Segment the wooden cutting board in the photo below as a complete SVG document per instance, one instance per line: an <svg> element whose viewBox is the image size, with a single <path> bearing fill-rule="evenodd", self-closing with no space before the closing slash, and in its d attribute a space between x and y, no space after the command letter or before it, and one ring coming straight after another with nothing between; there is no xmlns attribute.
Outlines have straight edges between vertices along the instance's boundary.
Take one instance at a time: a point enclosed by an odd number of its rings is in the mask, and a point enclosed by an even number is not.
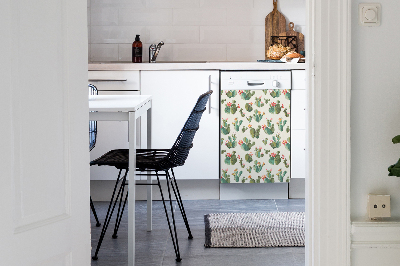
<svg viewBox="0 0 400 266"><path fill-rule="evenodd" d="M300 51L304 51L304 35L301 33L294 31L294 24L295 23L291 22L289 24L289 30L285 32L282 32L278 35L281 36L296 36L297 38L297 51L295 52L299 53Z"/></svg>
<svg viewBox="0 0 400 266"><path fill-rule="evenodd" d="M277 10L277 1L279 0L273 0L273 5L274 7L273 11L268 14L265 19L265 59L267 59L267 52L269 48L271 45L271 36L279 36L280 33L285 32L286 32L286 20L284 16Z"/></svg>

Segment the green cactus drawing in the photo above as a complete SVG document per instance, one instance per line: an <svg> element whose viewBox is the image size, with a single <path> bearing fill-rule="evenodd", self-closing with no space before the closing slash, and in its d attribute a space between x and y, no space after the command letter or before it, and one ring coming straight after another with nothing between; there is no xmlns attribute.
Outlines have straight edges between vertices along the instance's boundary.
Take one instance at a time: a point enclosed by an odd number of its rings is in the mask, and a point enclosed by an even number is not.
<svg viewBox="0 0 400 266"><path fill-rule="evenodd" d="M255 150L255 154L254 155L258 158L264 157L264 154L262 152L262 147L257 148L256 146Z"/></svg>
<svg viewBox="0 0 400 266"><path fill-rule="evenodd" d="M291 149L290 144L290 137L288 137L287 140L283 140L282 143L288 151L290 151L290 147Z"/></svg>
<svg viewBox="0 0 400 266"><path fill-rule="evenodd" d="M243 158L240 158L238 154L238 158L241 159L239 161L241 168L245 168L245 164L243 162Z"/></svg>
<svg viewBox="0 0 400 266"><path fill-rule="evenodd" d="M246 137L244 137L243 140L239 140L238 144L239 144L244 151L248 151L255 145L255 141L251 142L251 140Z"/></svg>
<svg viewBox="0 0 400 266"><path fill-rule="evenodd" d="M287 90L283 90L283 94L284 94L286 99L289 100L291 99L291 93L289 89L289 91Z"/></svg>
<svg viewBox="0 0 400 266"><path fill-rule="evenodd" d="M221 154L224 154L226 151L227 150L221 150ZM221 143L221 145L222 145L222 144Z"/></svg>
<svg viewBox="0 0 400 266"><path fill-rule="evenodd" d="M226 172L228 172L228 169L224 170L225 169L222 169L221 182L222 183L230 183L230 177L229 179L230 175Z"/></svg>
<svg viewBox="0 0 400 266"><path fill-rule="evenodd" d="M249 123L252 121L253 117L251 116L247 117L246 118Z"/></svg>
<svg viewBox="0 0 400 266"><path fill-rule="evenodd" d="M270 99L264 98L265 104L268 104L271 100Z"/></svg>
<svg viewBox="0 0 400 266"><path fill-rule="evenodd" d="M253 116L253 117L256 122L260 122L265 114L264 112L262 113L256 109L255 110Z"/></svg>
<svg viewBox="0 0 400 266"><path fill-rule="evenodd" d="M236 182L239 182L240 176L241 176L243 172L242 171L238 171L237 167L232 174L232 176Z"/></svg>
<svg viewBox="0 0 400 266"><path fill-rule="evenodd" d="M270 105L269 112L272 114L279 114L281 111L283 105L281 106L279 99L276 103L274 102L270 103L269 107Z"/></svg>
<svg viewBox="0 0 400 266"><path fill-rule="evenodd" d="M230 132L230 124L227 123L228 117L227 119L223 119L222 117L221 133L225 135L228 135Z"/></svg>
<svg viewBox="0 0 400 266"><path fill-rule="evenodd" d="M251 173L252 171L252 167L250 165L247 169L246 167L247 172Z"/></svg>
<svg viewBox="0 0 400 266"><path fill-rule="evenodd" d="M260 135L261 128L260 124L257 128L257 129L251 127L250 130L250 134L252 138L254 138L258 139Z"/></svg>
<svg viewBox="0 0 400 266"><path fill-rule="evenodd" d="M235 90L230 90L226 92L226 96L229 98L233 98L237 95L237 91Z"/></svg>
<svg viewBox="0 0 400 266"><path fill-rule="evenodd" d="M247 131L249 127L244 126L243 125L242 130L243 133ZM251 126L251 125L250 124L250 126Z"/></svg>
<svg viewBox="0 0 400 266"><path fill-rule="evenodd" d="M252 105L254 104L252 103L246 103L245 106L246 111L251 112L253 109Z"/></svg>
<svg viewBox="0 0 400 266"><path fill-rule="evenodd" d="M233 123L232 123L234 127L234 129L238 132L240 129L240 127L243 122L243 120L239 120L239 122L237 118L235 118Z"/></svg>
<svg viewBox="0 0 400 266"><path fill-rule="evenodd" d="M260 173L261 172L264 165L265 165L264 161L263 163L259 162L256 160L255 159L253 169L258 173Z"/></svg>
<svg viewBox="0 0 400 266"><path fill-rule="evenodd" d="M272 140L270 140L270 145L273 149L278 148L281 146L281 138L279 134L276 134L278 135L272 137Z"/></svg>
<svg viewBox="0 0 400 266"><path fill-rule="evenodd" d="M236 106L236 101L234 100L231 102L229 102L225 104L225 107L224 112L227 114L235 114L237 112L238 108L237 104Z"/></svg>
<svg viewBox="0 0 400 266"><path fill-rule="evenodd" d="M264 105L264 104L261 100L261 95L260 97L256 97L255 100L255 105L258 107L263 107Z"/></svg>
<svg viewBox="0 0 400 266"><path fill-rule="evenodd" d="M225 104L224 103L226 100L227 99L222 99L221 102L221 104Z"/></svg>
<svg viewBox="0 0 400 266"><path fill-rule="evenodd" d="M231 136L228 136L228 140L226 140L225 144L229 149L234 148L237 146L236 137L236 136L234 133L231 138Z"/></svg>
<svg viewBox="0 0 400 266"><path fill-rule="evenodd" d="M237 161L236 151L231 152L233 153L226 153L225 155L225 159L224 161L226 165L234 165Z"/></svg>
<svg viewBox="0 0 400 266"><path fill-rule="evenodd" d="M282 182L283 182L283 179L287 173L287 171L282 172L282 169L279 169L277 174L275 175L277 176L279 181ZM288 182L288 179L286 179L286 182Z"/></svg>
<svg viewBox="0 0 400 266"><path fill-rule="evenodd" d="M261 91L264 93L265 96L268 92L268 89L265 89Z"/></svg>
<svg viewBox="0 0 400 266"><path fill-rule="evenodd" d="M274 125L272 122L272 117L269 121L267 118L267 125L262 125L262 128L266 134L271 135L273 134L275 130Z"/></svg>
<svg viewBox="0 0 400 266"><path fill-rule="evenodd" d="M255 91L248 90L244 90L243 92L241 91L239 92L241 96L242 99L245 100L249 100L255 93Z"/></svg>
<svg viewBox="0 0 400 266"><path fill-rule="evenodd" d="M290 128L291 127L287 126L286 131L288 134L290 132Z"/></svg>
<svg viewBox="0 0 400 266"><path fill-rule="evenodd" d="M280 151L277 151L277 153L273 153L269 154L270 157L268 161L271 165L278 165L281 161Z"/></svg>
<svg viewBox="0 0 400 266"><path fill-rule="evenodd" d="M220 145L223 145L224 141L224 138L221 138L220 141Z"/></svg>
<svg viewBox="0 0 400 266"><path fill-rule="evenodd" d="M245 155L245 160L250 163L253 161L253 157L252 159L253 154L251 153Z"/></svg>
<svg viewBox="0 0 400 266"><path fill-rule="evenodd" d="M241 117L245 117L245 113L243 113L243 109L241 108L239 112L241 116Z"/></svg>
<svg viewBox="0 0 400 266"><path fill-rule="evenodd" d="M266 139L262 140L263 144L266 145L268 144L268 138L264 138ZM221 145L222 145L222 144L221 143Z"/></svg>
<svg viewBox="0 0 400 266"><path fill-rule="evenodd" d="M282 118L279 118L279 120L276 124L278 125L278 128L282 133L284 129L285 124L286 126L287 120L282 120Z"/></svg>
<svg viewBox="0 0 400 266"><path fill-rule="evenodd" d="M277 89L273 89L275 90L270 90L270 95L274 98L276 98L280 96L281 94L281 90Z"/></svg>
<svg viewBox="0 0 400 266"><path fill-rule="evenodd" d="M289 117L290 113L287 112L287 108L286 107L283 111L285 115L285 117Z"/></svg>
<svg viewBox="0 0 400 266"><path fill-rule="evenodd" d="M289 165L286 158L285 158L283 162L285 166L285 168L289 168Z"/></svg>
<svg viewBox="0 0 400 266"><path fill-rule="evenodd" d="M266 183L275 183L274 175L272 173L272 169L268 170L267 168L267 174L262 176L262 178L265 184Z"/></svg>

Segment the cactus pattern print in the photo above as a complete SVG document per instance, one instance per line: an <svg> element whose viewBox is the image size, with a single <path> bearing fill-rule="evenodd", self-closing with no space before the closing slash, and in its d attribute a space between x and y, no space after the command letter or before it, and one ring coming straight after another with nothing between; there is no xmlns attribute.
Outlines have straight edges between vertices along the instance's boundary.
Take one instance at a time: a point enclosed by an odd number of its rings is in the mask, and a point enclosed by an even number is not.
<svg viewBox="0 0 400 266"><path fill-rule="evenodd" d="M221 161L221 166L220 175L221 183L269 183L290 182L290 90L276 90L237 90L221 91L221 116L220 120L221 140L221 147L220 151Z"/></svg>

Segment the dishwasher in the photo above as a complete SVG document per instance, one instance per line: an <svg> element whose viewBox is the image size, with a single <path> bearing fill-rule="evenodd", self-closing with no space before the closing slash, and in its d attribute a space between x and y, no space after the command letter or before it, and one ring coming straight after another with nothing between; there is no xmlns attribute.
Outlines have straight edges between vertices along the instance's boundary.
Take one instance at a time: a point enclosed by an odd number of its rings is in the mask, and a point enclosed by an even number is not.
<svg viewBox="0 0 400 266"><path fill-rule="evenodd" d="M220 102L220 183L239 184L252 183L256 184L267 183L289 183L291 174L291 120L290 116L291 110L291 70L286 71L221 71L220 78L221 87Z"/></svg>

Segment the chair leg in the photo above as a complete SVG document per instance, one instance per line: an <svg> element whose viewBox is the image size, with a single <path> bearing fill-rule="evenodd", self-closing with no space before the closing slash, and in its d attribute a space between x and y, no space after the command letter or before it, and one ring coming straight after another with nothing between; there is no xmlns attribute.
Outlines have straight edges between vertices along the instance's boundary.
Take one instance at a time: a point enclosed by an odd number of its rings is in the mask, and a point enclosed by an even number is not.
<svg viewBox="0 0 400 266"><path fill-rule="evenodd" d="M122 169L120 169L116 183L114 187L114 188L110 202L106 216L105 221L103 225L102 231L99 239L95 253L96 254L92 257L93 261L98 259L98 253L105 235L107 229L109 224L114 210L116 205L117 201L114 202L114 205L113 203L116 189L120 180ZM126 170L123 178L122 181L125 182L128 170ZM121 191L121 186L117 194L116 199L118 199L120 195Z"/></svg>
<svg viewBox="0 0 400 266"><path fill-rule="evenodd" d="M90 199L90 205L91 209L96 221L96 227L100 227L101 225L101 223L99 221L94 205L91 196Z"/></svg>
<svg viewBox="0 0 400 266"><path fill-rule="evenodd" d="M171 186L172 186L175 197L177 200L179 208L186 226L188 233L189 234L188 239L193 239L193 238L189 225L185 211L181 197L177 183L175 177L172 167L171 169L172 175L172 179L170 176L171 182Z"/></svg>
<svg viewBox="0 0 400 266"><path fill-rule="evenodd" d="M174 236L171 226L169 217L164 198L160 182L158 172L156 171L157 180L160 191L161 196L163 203L164 208L168 224L170 233L174 248L176 256L176 260L177 262L181 261L180 255L178 242L176 230L175 221L173 211L172 203L169 186L169 181L167 176L166 180L167 178L167 184L169 195L170 204L171 208L171 211L173 222L175 237Z"/></svg>
<svg viewBox="0 0 400 266"><path fill-rule="evenodd" d="M123 198L124 192L124 188L126 185L126 180L124 180L124 182L120 185L123 186L122 192L120 196L120 201L119 205L118 210L116 221L114 229L114 234L113 232L112 238L116 239L118 237L117 233L121 222L123 213L124 211L128 196L128 190L126 193L124 203L121 210L121 206Z"/></svg>

